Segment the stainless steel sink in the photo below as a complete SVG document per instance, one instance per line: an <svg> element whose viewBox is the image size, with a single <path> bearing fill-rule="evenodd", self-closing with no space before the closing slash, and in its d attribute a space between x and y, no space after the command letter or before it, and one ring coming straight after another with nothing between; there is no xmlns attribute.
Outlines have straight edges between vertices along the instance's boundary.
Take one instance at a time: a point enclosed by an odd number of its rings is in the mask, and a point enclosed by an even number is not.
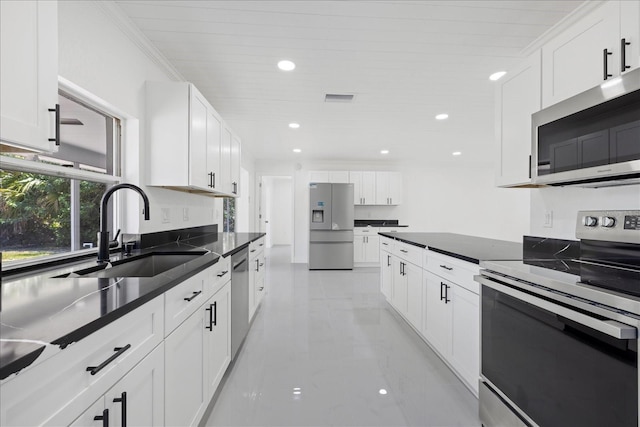
<svg viewBox="0 0 640 427"><path fill-rule="evenodd" d="M93 267L58 276L59 278L72 277L102 278L123 277L152 277L200 257L207 252L196 252L194 253L154 253L120 261L115 262L111 264L100 265Z"/></svg>

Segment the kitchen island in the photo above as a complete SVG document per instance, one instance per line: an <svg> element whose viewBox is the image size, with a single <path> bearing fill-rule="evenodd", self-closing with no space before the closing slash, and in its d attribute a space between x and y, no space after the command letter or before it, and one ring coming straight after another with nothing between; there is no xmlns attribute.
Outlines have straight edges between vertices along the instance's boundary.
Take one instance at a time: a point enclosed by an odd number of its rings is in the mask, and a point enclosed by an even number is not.
<svg viewBox="0 0 640 427"><path fill-rule="evenodd" d="M479 366L480 318L479 286L473 277L479 274L481 261L498 260L517 260L522 258L522 244L513 242L450 233L380 232L380 281L381 291L391 306L406 322L441 358L474 394L478 395Z"/></svg>

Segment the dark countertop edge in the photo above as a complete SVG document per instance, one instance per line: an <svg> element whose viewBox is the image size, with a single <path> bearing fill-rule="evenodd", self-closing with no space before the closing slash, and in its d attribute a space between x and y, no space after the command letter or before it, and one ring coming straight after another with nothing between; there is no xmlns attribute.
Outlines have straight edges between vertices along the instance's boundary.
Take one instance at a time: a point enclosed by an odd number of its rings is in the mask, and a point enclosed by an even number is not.
<svg viewBox="0 0 640 427"><path fill-rule="evenodd" d="M165 284L152 291L101 317L51 342L52 345L59 345L62 350L69 345L82 339L104 327L121 317L125 315L149 301L166 292L175 286L218 262L221 256L225 258L241 250L246 247L251 243L265 236L267 233L249 233L252 234L257 234L257 236L227 252L220 255L180 276L170 280ZM46 346L41 346L33 351L0 367L0 380L3 380L11 375L16 373L29 366L39 358ZM164 245L146 248L143 252L148 253L153 252Z"/></svg>
<svg viewBox="0 0 640 427"><path fill-rule="evenodd" d="M445 255L446 255L466 261L474 264L478 264L479 266L480 260L451 252L432 247L428 247L428 250Z"/></svg>
<svg viewBox="0 0 640 427"><path fill-rule="evenodd" d="M407 239L400 237L395 233L390 233L380 232L377 234L390 238L425 249L438 253L449 256L478 265L480 264L481 260L476 258L470 257L457 253L437 248L437 247L417 243ZM492 239L474 236L467 236L472 237L479 239L494 240L496 239ZM465 236L454 233L449 233L453 236Z"/></svg>
<svg viewBox="0 0 640 427"><path fill-rule="evenodd" d="M419 247L424 249L427 248L427 245L422 244L409 240L399 237L398 237L396 233L392 233L384 232L380 231L378 234L383 236L386 237L401 241L408 244Z"/></svg>
<svg viewBox="0 0 640 427"><path fill-rule="evenodd" d="M45 346L41 346L31 352L0 367L0 381L1 381L13 374L17 373L23 369L29 366L44 352Z"/></svg>
<svg viewBox="0 0 640 427"><path fill-rule="evenodd" d="M409 225L405 225L399 224L401 225L356 225L353 227L358 228L368 228L366 227L375 228L405 228L409 227Z"/></svg>

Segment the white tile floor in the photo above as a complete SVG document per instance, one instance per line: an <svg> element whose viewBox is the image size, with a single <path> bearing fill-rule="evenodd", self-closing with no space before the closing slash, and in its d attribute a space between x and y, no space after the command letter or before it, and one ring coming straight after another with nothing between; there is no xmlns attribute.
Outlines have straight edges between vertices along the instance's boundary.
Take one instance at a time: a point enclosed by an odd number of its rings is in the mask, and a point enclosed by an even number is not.
<svg viewBox="0 0 640 427"><path fill-rule="evenodd" d="M252 327L206 424L212 426L479 426L477 400L418 336L405 324L385 301L379 291L379 270L375 268L357 269L350 271L308 271L306 265L289 263L290 247L275 247L267 252L267 294L257 314Z"/></svg>

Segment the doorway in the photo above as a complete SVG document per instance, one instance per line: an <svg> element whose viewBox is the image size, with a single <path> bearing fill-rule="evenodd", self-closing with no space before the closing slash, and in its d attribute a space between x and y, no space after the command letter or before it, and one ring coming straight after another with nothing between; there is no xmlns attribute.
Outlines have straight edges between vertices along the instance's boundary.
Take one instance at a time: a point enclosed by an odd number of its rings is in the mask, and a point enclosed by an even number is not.
<svg viewBox="0 0 640 427"><path fill-rule="evenodd" d="M267 247L288 245L292 247L293 241L293 181L291 176L262 176L260 186L260 210L259 214L261 231L266 233L266 243Z"/></svg>

